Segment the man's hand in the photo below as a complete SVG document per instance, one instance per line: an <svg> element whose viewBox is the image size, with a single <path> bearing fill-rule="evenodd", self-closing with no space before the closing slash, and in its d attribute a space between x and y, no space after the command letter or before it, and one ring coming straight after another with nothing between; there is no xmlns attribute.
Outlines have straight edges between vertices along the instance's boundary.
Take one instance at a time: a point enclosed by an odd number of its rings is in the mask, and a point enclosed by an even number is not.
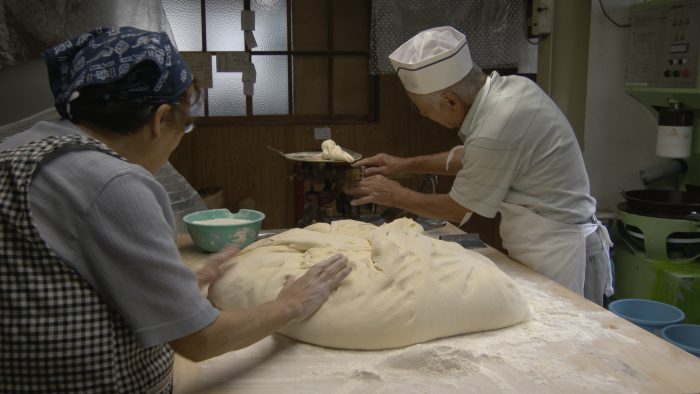
<svg viewBox="0 0 700 394"><path fill-rule="evenodd" d="M352 165L352 167L357 168L363 166L365 166L364 176L381 175L390 176L403 174L404 172L401 166L403 158L393 156L385 153L381 153L371 157L356 161Z"/></svg>
<svg viewBox="0 0 700 394"><path fill-rule="evenodd" d="M309 269L305 274L298 278L288 276L285 284L278 295L277 299L284 301L296 309L297 317L295 321L303 320L315 312L328 298L333 290L337 288L342 281L349 275L352 270L347 264L348 260L345 256L338 254L322 261Z"/></svg>
<svg viewBox="0 0 700 394"><path fill-rule="evenodd" d="M213 282L219 278L223 273L220 267L224 263L228 261L236 255L240 250L240 248L233 246L229 246L217 253L213 254L208 257L205 266L196 272L197 281L200 288Z"/></svg>
<svg viewBox="0 0 700 394"><path fill-rule="evenodd" d="M351 195L360 197L351 201L351 205L355 206L372 203L390 207L396 207L399 197L405 188L399 183L380 175L374 175L362 179L354 188L349 191Z"/></svg>

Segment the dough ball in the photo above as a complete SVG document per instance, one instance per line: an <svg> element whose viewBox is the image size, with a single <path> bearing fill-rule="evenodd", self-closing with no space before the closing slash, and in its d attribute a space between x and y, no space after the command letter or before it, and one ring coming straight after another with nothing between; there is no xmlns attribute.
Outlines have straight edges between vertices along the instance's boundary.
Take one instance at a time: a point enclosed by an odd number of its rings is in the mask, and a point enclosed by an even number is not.
<svg viewBox="0 0 700 394"><path fill-rule="evenodd" d="M334 141L329 139L324 141L321 145L322 150L321 157L322 159L327 160L340 161L353 162L354 160L353 156L345 151L338 145Z"/></svg>
<svg viewBox="0 0 700 394"><path fill-rule="evenodd" d="M209 298L218 308L250 307L275 299L283 285L287 275L300 276L314 264L337 253L347 255L353 271L318 311L305 320L285 327L281 333L301 341L328 347L350 349L381 349L402 347L439 338L472 332L502 328L524 321L529 315L530 308L515 285L491 260L480 254L463 248L456 243L438 240L424 235L422 227L411 220L404 218L379 226L351 220L314 224L303 229L293 229L253 243L234 258L224 276L209 288Z"/></svg>

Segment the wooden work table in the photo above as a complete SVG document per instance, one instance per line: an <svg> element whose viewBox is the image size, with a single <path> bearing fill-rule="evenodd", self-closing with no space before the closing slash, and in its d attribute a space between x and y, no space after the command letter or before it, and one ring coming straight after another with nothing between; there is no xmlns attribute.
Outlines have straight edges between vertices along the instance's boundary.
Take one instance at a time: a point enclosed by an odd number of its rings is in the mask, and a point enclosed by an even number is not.
<svg viewBox="0 0 700 394"><path fill-rule="evenodd" d="M177 356L175 366L175 393L466 393L504 392L509 393L613 393L630 392L653 393L700 393L700 360L533 271L491 247L474 250L490 258L516 282L533 309L532 320L508 328L441 339L400 349L376 351L359 351L328 349L295 341L281 335L273 335L247 348L196 364ZM184 262L193 269L200 267L208 256L192 245L188 237L182 236L178 241ZM449 224L429 233L459 233L459 229Z"/></svg>

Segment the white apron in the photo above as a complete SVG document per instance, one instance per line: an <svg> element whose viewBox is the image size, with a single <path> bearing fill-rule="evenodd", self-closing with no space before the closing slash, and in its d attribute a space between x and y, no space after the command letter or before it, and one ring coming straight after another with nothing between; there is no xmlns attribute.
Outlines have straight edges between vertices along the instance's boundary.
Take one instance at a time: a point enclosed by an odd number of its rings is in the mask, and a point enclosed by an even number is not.
<svg viewBox="0 0 700 394"><path fill-rule="evenodd" d="M577 224L566 224L554 221L539 215L522 206L503 202L500 208L501 218L500 231L504 246L511 257L577 293L583 295L586 266L586 237L599 230L599 235L607 250L612 245L606 228L596 218L595 223ZM608 280L606 284L606 295L612 295L612 273L608 263Z"/></svg>

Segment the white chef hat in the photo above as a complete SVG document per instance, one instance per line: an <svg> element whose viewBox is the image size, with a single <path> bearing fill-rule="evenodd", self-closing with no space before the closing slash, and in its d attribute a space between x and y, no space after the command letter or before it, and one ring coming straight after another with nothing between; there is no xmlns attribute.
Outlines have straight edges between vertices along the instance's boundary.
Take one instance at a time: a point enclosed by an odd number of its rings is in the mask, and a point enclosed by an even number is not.
<svg viewBox="0 0 700 394"><path fill-rule="evenodd" d="M454 28L447 26L443 26L422 31L410 39L389 55L389 59L407 91L418 94L425 94L435 92L451 86L466 76L473 66L465 36Z"/></svg>

